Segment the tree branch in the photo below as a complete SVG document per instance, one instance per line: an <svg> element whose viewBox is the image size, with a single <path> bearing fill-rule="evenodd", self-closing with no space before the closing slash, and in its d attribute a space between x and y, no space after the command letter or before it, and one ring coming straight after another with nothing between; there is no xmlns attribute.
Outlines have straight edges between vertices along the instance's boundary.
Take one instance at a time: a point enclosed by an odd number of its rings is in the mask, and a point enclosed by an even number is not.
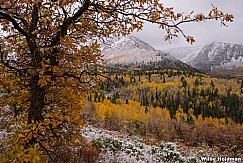
<svg viewBox="0 0 243 163"><path fill-rule="evenodd" d="M32 18L29 30L29 34L32 34L30 33L34 31L35 29L36 31L38 20L38 7L36 3L33 7Z"/></svg>
<svg viewBox="0 0 243 163"><path fill-rule="evenodd" d="M1 12L0 13L1 18L9 21L13 24L14 28L16 29L22 34L26 37L28 37L28 35L26 31L20 27L18 23L13 17L8 14Z"/></svg>
<svg viewBox="0 0 243 163"><path fill-rule="evenodd" d="M5 66L12 70L16 70L15 71L20 73L21 74L24 72L22 70L10 65L9 62L5 62L4 60L3 53L1 48L2 48L0 44L0 63L1 63Z"/></svg>
<svg viewBox="0 0 243 163"><path fill-rule="evenodd" d="M83 15L85 11L89 8L90 4L90 0L85 0L84 4L83 5L73 16L68 18L64 20L62 24L58 29L59 29L55 36L54 37L51 43L48 47L52 47L56 45L57 45L61 38L62 37L66 36L67 32L69 26L76 21L79 17Z"/></svg>
<svg viewBox="0 0 243 163"><path fill-rule="evenodd" d="M27 29L29 26L28 22L22 17L20 16L13 16L13 18L20 20Z"/></svg>

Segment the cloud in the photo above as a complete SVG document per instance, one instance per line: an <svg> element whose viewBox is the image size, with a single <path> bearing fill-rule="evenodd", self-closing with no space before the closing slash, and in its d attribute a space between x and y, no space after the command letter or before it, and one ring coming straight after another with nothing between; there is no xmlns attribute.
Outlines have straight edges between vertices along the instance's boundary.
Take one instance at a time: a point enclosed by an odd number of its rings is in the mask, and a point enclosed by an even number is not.
<svg viewBox="0 0 243 163"><path fill-rule="evenodd" d="M228 24L228 27L221 27L220 23L215 21L209 21L205 23L193 23L185 24L181 26L187 35L191 35L195 37L196 41L195 45L207 44L213 41L226 42L232 43L243 44L243 36L242 32L243 22L243 9L242 11L243 1L241 0L199 0L163 0L162 3L167 7L172 7L173 5L175 11L178 12L190 13L193 10L200 13L201 12L206 14L211 10L212 4L217 7L224 12L231 13L235 16L234 22ZM191 46L185 42L185 39L181 37L173 40L171 45L163 40L165 33L159 29L156 25L146 23L143 31L138 33L134 33L134 35L147 42L156 48L161 49L170 47L187 46Z"/></svg>

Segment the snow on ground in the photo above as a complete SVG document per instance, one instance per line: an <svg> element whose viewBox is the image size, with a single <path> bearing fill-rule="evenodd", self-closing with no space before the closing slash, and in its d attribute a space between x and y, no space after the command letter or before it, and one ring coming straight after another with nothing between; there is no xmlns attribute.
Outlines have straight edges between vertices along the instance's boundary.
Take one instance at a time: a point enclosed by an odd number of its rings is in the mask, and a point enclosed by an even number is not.
<svg viewBox="0 0 243 163"><path fill-rule="evenodd" d="M88 125L82 129L83 136L90 142L97 147L99 147L102 151L99 158L98 157L98 162L103 163L113 163L117 162L122 163L147 163L174 162L172 163L181 162L201 162L199 156L201 152L190 153L190 156L182 156L181 152L177 148L177 144L170 142L161 142L155 145L149 145L144 143L140 138L133 136L128 136L120 133L116 131L111 131L95 127L91 125Z"/></svg>
<svg viewBox="0 0 243 163"><path fill-rule="evenodd" d="M117 131L112 131L101 128L98 128L91 125L86 125L81 131L85 139L95 146L102 150L101 152L98 159L97 159L99 163L181 163L191 163L202 162L201 159L202 156L211 157L215 158L216 156L220 156L221 150L220 152L206 146L201 146L199 149L185 146L179 143L167 142L160 142L156 144L146 144L141 138L134 136L129 136L121 133ZM8 134L3 128L0 132L0 148L2 142L7 138Z"/></svg>

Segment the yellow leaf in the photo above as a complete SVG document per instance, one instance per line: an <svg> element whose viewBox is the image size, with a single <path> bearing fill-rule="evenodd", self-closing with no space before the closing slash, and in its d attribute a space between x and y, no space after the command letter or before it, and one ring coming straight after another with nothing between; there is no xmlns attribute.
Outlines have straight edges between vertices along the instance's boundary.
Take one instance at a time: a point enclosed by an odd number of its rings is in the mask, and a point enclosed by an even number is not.
<svg viewBox="0 0 243 163"><path fill-rule="evenodd" d="M22 138L25 137L21 132L19 135L18 133L18 138Z"/></svg>

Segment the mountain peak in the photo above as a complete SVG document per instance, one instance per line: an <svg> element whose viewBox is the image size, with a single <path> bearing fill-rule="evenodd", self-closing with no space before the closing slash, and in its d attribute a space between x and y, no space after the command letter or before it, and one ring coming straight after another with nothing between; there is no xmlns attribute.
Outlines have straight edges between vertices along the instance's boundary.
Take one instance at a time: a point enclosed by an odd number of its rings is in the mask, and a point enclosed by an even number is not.
<svg viewBox="0 0 243 163"><path fill-rule="evenodd" d="M239 46L243 46L239 44L236 44L225 42L214 41L209 44L208 45L220 47L228 47Z"/></svg>
<svg viewBox="0 0 243 163"><path fill-rule="evenodd" d="M138 38L132 35L130 35L126 38L129 39L133 42L136 47L143 49L154 51L156 51L152 46Z"/></svg>
<svg viewBox="0 0 243 163"><path fill-rule="evenodd" d="M181 69L187 70L192 68L191 67L183 63L170 55L169 54L159 50L156 50L151 46L147 43L134 36L130 35L130 36L122 38L118 40L113 42L111 46L102 51L103 56L105 61L110 64L132 65L135 66L141 65L142 66L151 66L155 68L160 68L162 69L166 68Z"/></svg>
<svg viewBox="0 0 243 163"><path fill-rule="evenodd" d="M152 46L136 37L132 35L130 35L126 37L123 37L119 39L116 38L116 39L109 40L107 43L108 46L105 46L102 51L108 51L112 49L113 50L121 50L132 49L136 48L152 51L156 51Z"/></svg>
<svg viewBox="0 0 243 163"><path fill-rule="evenodd" d="M171 50L167 50L170 54L180 59L186 63L200 70L200 71L208 73L219 69L228 69L228 70L240 67L243 67L243 46L238 44L234 44L222 42L218 42L214 41L206 45L193 49L188 48L182 49L184 48L179 48Z"/></svg>

